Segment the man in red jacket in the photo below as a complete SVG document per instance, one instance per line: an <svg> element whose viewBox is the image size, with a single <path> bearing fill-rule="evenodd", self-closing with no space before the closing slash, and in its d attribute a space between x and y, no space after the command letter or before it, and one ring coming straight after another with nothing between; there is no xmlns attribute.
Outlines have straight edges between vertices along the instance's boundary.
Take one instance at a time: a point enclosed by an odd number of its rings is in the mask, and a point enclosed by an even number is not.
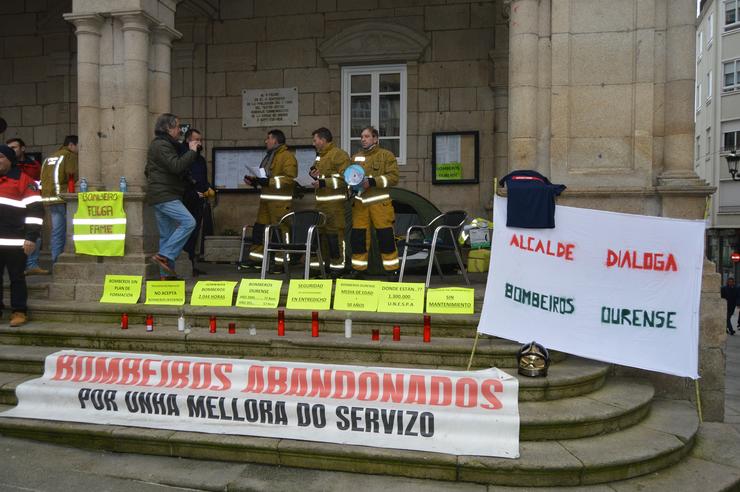
<svg viewBox="0 0 740 492"><path fill-rule="evenodd" d="M17 165L22 172L26 174L38 184L40 184L41 174L41 164L36 160L26 154L26 143L20 138L16 137L7 140L6 143L10 148L14 150L18 161ZM28 255L25 270L25 275L48 275L49 271L41 268L39 264L39 259L41 248L41 234L36 241L36 246L34 252Z"/></svg>
<svg viewBox="0 0 740 492"><path fill-rule="evenodd" d="M11 300L11 312L10 327L21 326L27 322L27 290L24 272L26 256L34 251L36 240L43 222L43 207L37 184L16 165L17 159L14 151L6 145L0 145L0 276L7 267L10 280ZM0 283L0 313L3 306L2 281Z"/></svg>

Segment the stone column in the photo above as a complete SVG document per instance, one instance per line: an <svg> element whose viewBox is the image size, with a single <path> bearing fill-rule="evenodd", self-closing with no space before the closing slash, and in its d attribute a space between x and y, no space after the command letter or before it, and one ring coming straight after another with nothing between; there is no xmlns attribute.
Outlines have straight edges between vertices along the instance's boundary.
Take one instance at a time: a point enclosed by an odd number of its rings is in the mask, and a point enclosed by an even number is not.
<svg viewBox="0 0 740 492"><path fill-rule="evenodd" d="M663 163L664 169L659 179L661 184L674 184L679 183L694 184L698 178L693 169L694 115L694 93L695 71L694 53L695 41L695 3L688 0L673 1L667 11L665 62L666 69L665 92L665 101L669 102L665 107L665 130Z"/></svg>
<svg viewBox="0 0 740 492"><path fill-rule="evenodd" d="M182 36L178 32L165 26L157 26L152 31L152 40L150 64L149 89L149 110L151 114L158 115L170 111L171 102L172 40L177 39ZM153 128L153 120L148 128Z"/></svg>
<svg viewBox="0 0 740 492"><path fill-rule="evenodd" d="M509 0L510 8L509 37L509 125L509 170L524 168L537 168L537 103L538 97L539 1L535 0Z"/></svg>
<svg viewBox="0 0 740 492"><path fill-rule="evenodd" d="M144 190L145 182L144 169L146 161L147 148L150 140L149 136L149 48L150 18L141 12L120 14L124 44L124 112L125 116L123 142L124 148L120 161L122 173L125 169L129 190L134 191ZM107 180L118 182L118 176L108 176Z"/></svg>
<svg viewBox="0 0 740 492"><path fill-rule="evenodd" d="M78 133L80 143L79 158L79 175L87 178L91 189L100 189L103 185L101 166L100 129L100 46L101 30L104 20L102 16L95 14L88 15L65 15L65 19L74 24L76 28L77 43Z"/></svg>
<svg viewBox="0 0 740 492"><path fill-rule="evenodd" d="M536 112L537 130L537 152L536 169L544 175L550 176L550 146L551 124L551 95L552 73L551 16L551 0L540 0L538 26L539 33L537 62L538 66L538 92Z"/></svg>

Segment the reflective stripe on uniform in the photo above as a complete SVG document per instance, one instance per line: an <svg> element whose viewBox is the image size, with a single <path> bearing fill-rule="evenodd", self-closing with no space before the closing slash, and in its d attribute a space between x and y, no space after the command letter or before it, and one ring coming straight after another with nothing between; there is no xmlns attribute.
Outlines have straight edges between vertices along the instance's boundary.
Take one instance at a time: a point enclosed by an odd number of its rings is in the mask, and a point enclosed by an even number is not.
<svg viewBox="0 0 740 492"><path fill-rule="evenodd" d="M369 262L360 260L352 259L352 265L355 266L367 266Z"/></svg>
<svg viewBox="0 0 740 492"><path fill-rule="evenodd" d="M276 189L280 189L281 187L280 181L280 177L279 176L275 176L274 178L275 182L275 187Z"/></svg>
<svg viewBox="0 0 740 492"><path fill-rule="evenodd" d="M33 195L23 199L22 201L26 206L32 204L32 203L41 202L43 198L39 195Z"/></svg>
<svg viewBox="0 0 740 492"><path fill-rule="evenodd" d="M386 199L390 199L390 195L388 194L382 194L384 195L380 195L372 197L367 198L363 198L360 196L355 196L355 199L359 200L360 202L364 204L371 203L384 200Z"/></svg>
<svg viewBox="0 0 740 492"><path fill-rule="evenodd" d="M25 224L43 225L43 219L38 217L26 217L25 220Z"/></svg>
<svg viewBox="0 0 740 492"><path fill-rule="evenodd" d="M380 178L381 179L383 183L383 187L387 187L388 186L388 182L386 177L383 175L381 175Z"/></svg>
<svg viewBox="0 0 740 492"><path fill-rule="evenodd" d="M82 218L80 219L74 218L72 222L76 225L109 225L126 224L126 218L102 219L96 219Z"/></svg>
<svg viewBox="0 0 740 492"><path fill-rule="evenodd" d="M19 208L26 208L26 206L23 201L24 200L16 200L8 198L2 197L0 197L0 205L7 205Z"/></svg>
<svg viewBox="0 0 740 492"><path fill-rule="evenodd" d="M385 260L381 263L383 263L383 265L392 266L397 265L399 264L399 260L397 257L396 259L390 260Z"/></svg>
<svg viewBox="0 0 740 492"><path fill-rule="evenodd" d="M354 159L355 162L364 162L366 160L364 156L356 156Z"/></svg>
<svg viewBox="0 0 740 492"><path fill-rule="evenodd" d="M270 195L262 194L260 197L261 199L270 200L284 201L288 201L292 200L292 196L282 195Z"/></svg>
<svg viewBox="0 0 740 492"><path fill-rule="evenodd" d="M340 195L316 196L316 201L331 201L342 200L346 199L346 196L342 194L343 195Z"/></svg>
<svg viewBox="0 0 740 492"><path fill-rule="evenodd" d="M106 241L121 240L125 240L125 234L92 234L88 235L77 234L73 235L73 241Z"/></svg>
<svg viewBox="0 0 740 492"><path fill-rule="evenodd" d="M23 246L25 240L23 239L4 239L0 238L0 246Z"/></svg>

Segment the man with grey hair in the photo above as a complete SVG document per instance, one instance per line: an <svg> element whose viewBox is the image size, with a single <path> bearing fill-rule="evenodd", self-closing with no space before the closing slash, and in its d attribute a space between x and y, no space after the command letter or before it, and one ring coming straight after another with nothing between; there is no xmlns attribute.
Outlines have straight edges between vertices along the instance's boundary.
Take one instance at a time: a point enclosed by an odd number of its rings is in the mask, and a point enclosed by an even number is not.
<svg viewBox="0 0 740 492"><path fill-rule="evenodd" d="M160 235L159 252L150 258L160 268L160 278L167 279L176 277L175 261L182 251L184 245L195 227L195 221L182 202L182 198L187 185L186 176L197 156L197 141L190 141L186 151L180 153L181 145L177 139L181 133L179 118L172 113L164 113L158 117L155 127L155 136L148 149L145 171L147 185L146 202L153 207Z"/></svg>

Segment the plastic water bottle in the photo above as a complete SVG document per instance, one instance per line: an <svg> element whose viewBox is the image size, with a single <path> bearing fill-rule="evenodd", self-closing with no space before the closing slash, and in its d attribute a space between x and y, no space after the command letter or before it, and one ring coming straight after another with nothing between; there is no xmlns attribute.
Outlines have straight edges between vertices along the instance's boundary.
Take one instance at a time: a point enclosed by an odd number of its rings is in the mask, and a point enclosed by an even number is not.
<svg viewBox="0 0 740 492"><path fill-rule="evenodd" d="M119 191L123 193L126 193L127 191L127 182L125 177L123 175L120 179L119 184Z"/></svg>
<svg viewBox="0 0 740 492"><path fill-rule="evenodd" d="M79 191L83 193L88 191L88 183L86 179L84 177L80 179L79 186Z"/></svg>

